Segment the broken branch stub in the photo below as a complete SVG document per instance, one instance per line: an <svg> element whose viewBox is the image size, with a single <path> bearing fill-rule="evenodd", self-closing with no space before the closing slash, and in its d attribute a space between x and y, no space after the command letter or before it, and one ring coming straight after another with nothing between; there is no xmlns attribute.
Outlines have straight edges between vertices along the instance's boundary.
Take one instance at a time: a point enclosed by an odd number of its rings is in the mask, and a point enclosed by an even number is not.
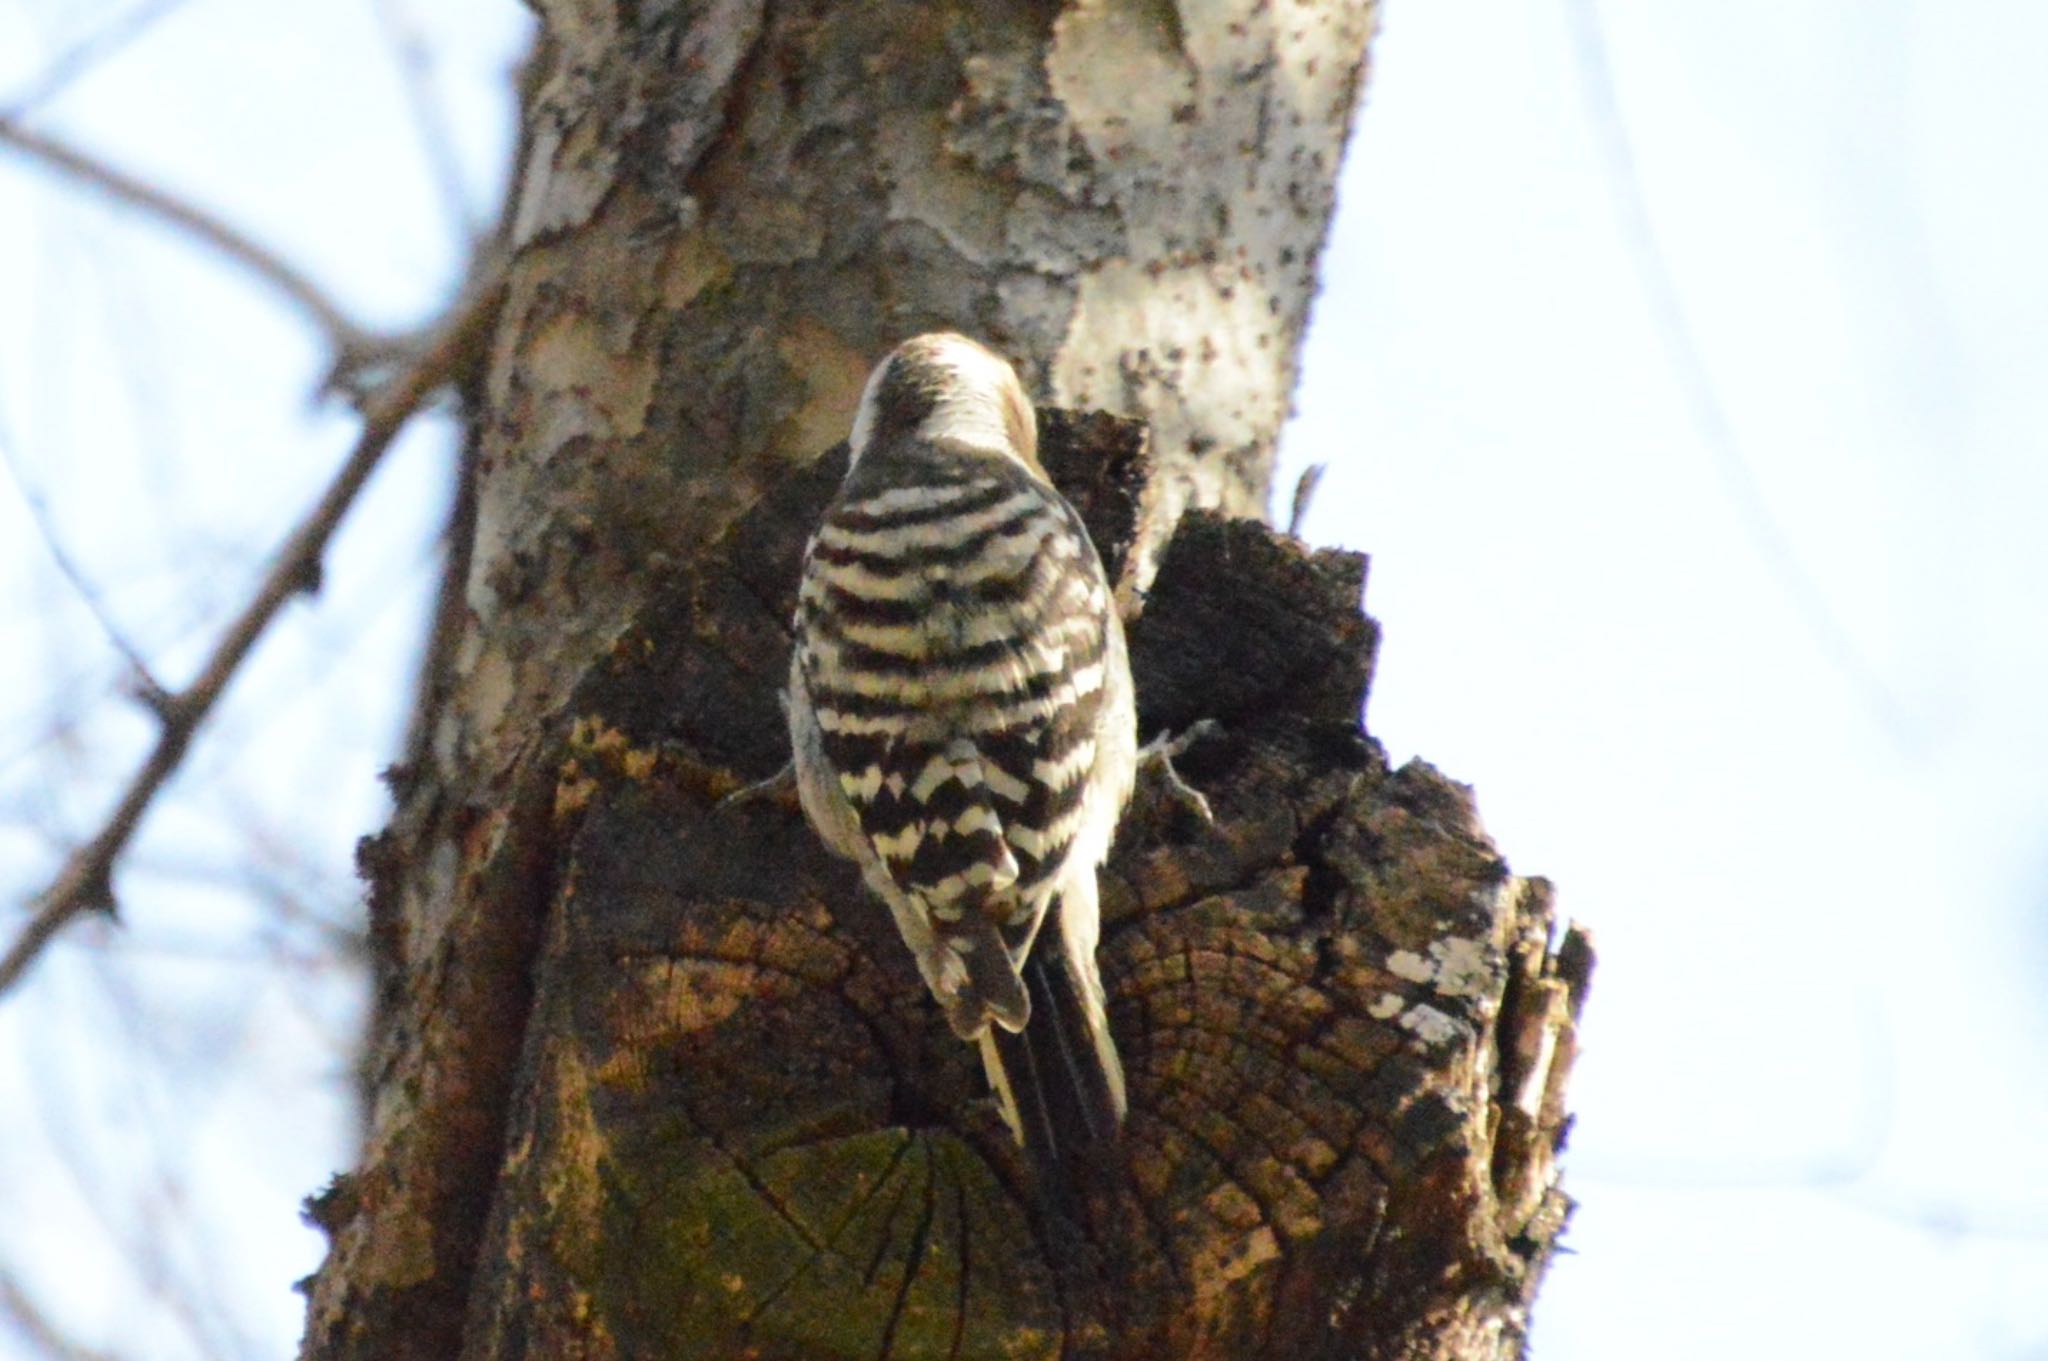
<svg viewBox="0 0 2048 1361"><path fill-rule="evenodd" d="M1192 512L1180 522L1130 633L1146 730L1221 721L1179 764L1217 811L1209 825L1143 782L1103 878L1103 970L1131 1091L1122 1165L1090 1183L1078 1225L1045 1212L987 1094L972 1049L953 1040L880 905L815 840L791 800L717 801L786 757L778 696L801 546L843 468L843 450L780 481L713 552L681 567L576 695L553 805L560 887L546 920L505 1165L471 1297L465 1356L1514 1357L1537 1285L1567 1212L1555 1162L1591 951L1576 933L1557 952L1548 886L1512 876L1479 828L1468 792L1419 762L1393 771L1360 722L1377 632L1360 610L1362 557L1307 549L1254 523ZM1048 411L1043 454L1115 564L1143 531L1148 483L1142 433L1129 421Z"/></svg>

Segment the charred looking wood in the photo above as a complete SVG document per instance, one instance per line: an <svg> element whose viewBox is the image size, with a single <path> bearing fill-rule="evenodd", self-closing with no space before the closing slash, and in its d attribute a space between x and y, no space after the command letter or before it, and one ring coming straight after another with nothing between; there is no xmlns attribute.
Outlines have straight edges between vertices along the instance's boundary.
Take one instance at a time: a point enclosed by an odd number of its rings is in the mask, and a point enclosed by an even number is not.
<svg viewBox="0 0 2048 1361"><path fill-rule="evenodd" d="M785 759L779 692L802 538L838 479L843 451L783 480L698 562L681 564L574 697L553 802L554 874L498 1187L469 1294L464 1356L922 1356L1513 1357L1567 1209L1555 1166L1590 950L1576 933L1555 953L1548 887L1513 876L1480 830L1467 791L1419 762L1394 770L1360 724L1377 631L1360 611L1364 558L1303 547L1250 522L1191 513L1178 526L1130 634L1147 730L1216 717L1225 728L1180 763L1218 813L1207 826L1142 786L1104 880L1104 970L1132 1091L1124 1167L1091 1189L1079 1225L1042 1212L966 1047L951 1038L882 911L783 802L717 800ZM1128 421L1045 412L1046 457L1113 561L1143 532L1148 484L1142 433Z"/></svg>

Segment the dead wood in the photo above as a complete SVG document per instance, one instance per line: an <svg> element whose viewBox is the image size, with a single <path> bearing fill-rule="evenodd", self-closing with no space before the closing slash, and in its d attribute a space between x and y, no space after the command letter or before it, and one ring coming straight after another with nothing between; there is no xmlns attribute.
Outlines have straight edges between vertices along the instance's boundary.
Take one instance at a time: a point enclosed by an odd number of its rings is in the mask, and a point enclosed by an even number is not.
<svg viewBox="0 0 2048 1361"><path fill-rule="evenodd" d="M547 886L506 1142L461 1333L465 1357L1507 1357L1519 1354L1530 1302L1569 1207L1556 1182L1566 1079L1592 956L1575 931L1556 950L1548 886L1513 876L1479 829L1467 790L1418 762L1393 771L1360 725L1377 630L1360 611L1364 559L1300 546L1254 523L1193 514L1182 521L1131 636L1147 733L1213 717L1223 728L1180 762L1218 813L1206 826L1156 789L1142 787L1105 878L1104 969L1132 1090L1125 1165L1095 1179L1077 1224L1043 1210L983 1090L970 1048L952 1040L882 911L811 836L792 800L717 801L785 759L779 696L800 543L837 479L842 453L785 480L734 525L728 544L675 572L586 678L553 731L552 793L526 827L533 883ZM1138 427L1104 417L1046 413L1048 456L1113 558L1138 529L1147 481Z"/></svg>

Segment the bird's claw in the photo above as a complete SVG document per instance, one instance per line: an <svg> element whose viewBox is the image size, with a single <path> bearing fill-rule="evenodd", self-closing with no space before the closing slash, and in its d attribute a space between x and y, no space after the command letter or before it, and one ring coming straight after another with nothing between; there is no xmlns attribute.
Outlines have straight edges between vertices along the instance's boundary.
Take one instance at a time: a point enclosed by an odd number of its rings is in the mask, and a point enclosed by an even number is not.
<svg viewBox="0 0 2048 1361"><path fill-rule="evenodd" d="M1173 761L1197 742L1222 732L1222 725L1215 719L1203 718L1177 734L1164 732L1140 749L1138 756L1141 769L1156 767L1175 801L1191 809L1206 824L1213 824L1216 819L1207 798L1182 778Z"/></svg>
<svg viewBox="0 0 2048 1361"><path fill-rule="evenodd" d="M795 784L795 767L792 759L767 778L744 786L728 794L719 800L716 807L723 808L754 801L762 798L781 795Z"/></svg>

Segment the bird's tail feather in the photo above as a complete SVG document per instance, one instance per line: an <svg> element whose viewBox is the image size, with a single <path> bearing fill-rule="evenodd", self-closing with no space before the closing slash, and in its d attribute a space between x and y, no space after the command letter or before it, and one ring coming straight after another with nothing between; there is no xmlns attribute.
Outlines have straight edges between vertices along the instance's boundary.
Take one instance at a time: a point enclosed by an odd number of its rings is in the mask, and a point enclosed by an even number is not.
<svg viewBox="0 0 2048 1361"><path fill-rule="evenodd" d="M1042 1175L1073 1165L1114 1140L1125 1111L1123 1075L1091 957L1077 963L1061 930L1046 930L1023 965L1022 977L1030 999L1030 1022L1019 1034L991 1025L979 1041L985 1068L1011 1128Z"/></svg>

